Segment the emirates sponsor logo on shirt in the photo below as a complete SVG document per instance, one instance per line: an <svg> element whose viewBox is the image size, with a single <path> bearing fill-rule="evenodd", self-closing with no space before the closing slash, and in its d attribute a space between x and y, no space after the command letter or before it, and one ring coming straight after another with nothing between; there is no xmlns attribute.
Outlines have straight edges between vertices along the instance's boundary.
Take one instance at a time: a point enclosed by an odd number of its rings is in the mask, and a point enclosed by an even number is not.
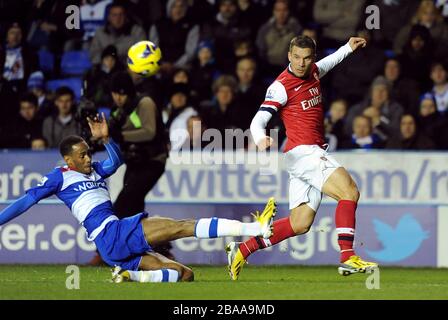
<svg viewBox="0 0 448 320"><path fill-rule="evenodd" d="M314 87L314 88L309 89L309 91L313 98L301 101L301 105L303 110L306 110L310 108L320 104L322 102L322 98L319 92L318 88Z"/></svg>

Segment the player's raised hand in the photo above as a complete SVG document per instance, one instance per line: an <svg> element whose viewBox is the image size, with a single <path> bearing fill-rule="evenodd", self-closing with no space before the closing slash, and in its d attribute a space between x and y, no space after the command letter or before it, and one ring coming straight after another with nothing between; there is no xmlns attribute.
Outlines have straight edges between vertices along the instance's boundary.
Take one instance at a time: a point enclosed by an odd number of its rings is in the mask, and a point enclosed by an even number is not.
<svg viewBox="0 0 448 320"><path fill-rule="evenodd" d="M104 113L102 113L101 116L98 113L95 117L91 118L87 117L87 121L89 125L92 135L93 139L100 139L107 140L109 137L109 131L108 127Z"/></svg>
<svg viewBox="0 0 448 320"><path fill-rule="evenodd" d="M349 40L349 44L353 52L360 48L364 48L367 44L367 42L364 38L358 37L351 37Z"/></svg>
<svg viewBox="0 0 448 320"><path fill-rule="evenodd" d="M273 145L273 138L266 136L264 138L260 140L257 144L257 146L260 151L264 151L265 150L269 147Z"/></svg>

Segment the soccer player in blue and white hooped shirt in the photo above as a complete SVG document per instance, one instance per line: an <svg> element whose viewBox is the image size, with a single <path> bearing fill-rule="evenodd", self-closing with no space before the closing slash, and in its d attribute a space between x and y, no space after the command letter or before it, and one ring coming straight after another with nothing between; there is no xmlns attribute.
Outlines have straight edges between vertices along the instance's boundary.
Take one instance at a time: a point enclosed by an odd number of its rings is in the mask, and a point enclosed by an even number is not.
<svg viewBox="0 0 448 320"><path fill-rule="evenodd" d="M93 162L87 143L80 136L68 136L60 143L60 151L67 165L56 168L44 177L39 185L26 191L25 195L0 212L0 226L23 213L42 199L55 195L64 202L76 218L86 229L88 240L94 241L103 260L113 267L112 278L114 282L130 281L147 282L172 282L193 280L192 269L152 251L151 246L185 237L212 238L228 236L262 236L268 239L272 234L272 224L277 206L271 197L262 213L256 216L256 221L252 223L243 223L239 221L213 217L196 220L176 220L160 217L151 217L145 212L120 220L115 216L105 179L113 174L122 163L121 153L117 144L109 138L107 123L103 114L88 120L93 138L103 140L109 158L100 162Z"/></svg>

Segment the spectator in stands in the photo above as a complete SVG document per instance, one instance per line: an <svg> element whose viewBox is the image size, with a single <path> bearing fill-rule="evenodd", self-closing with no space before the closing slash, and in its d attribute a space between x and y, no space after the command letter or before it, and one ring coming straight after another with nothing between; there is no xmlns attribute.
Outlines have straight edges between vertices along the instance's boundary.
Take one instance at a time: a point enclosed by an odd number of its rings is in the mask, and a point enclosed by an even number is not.
<svg viewBox="0 0 448 320"><path fill-rule="evenodd" d="M188 6L187 13L190 19L196 24L201 26L209 20L213 16L216 14L214 5L217 1L192 0L188 0Z"/></svg>
<svg viewBox="0 0 448 320"><path fill-rule="evenodd" d="M200 102L199 99L198 94L196 90L192 88L191 81L191 77L189 69L183 68L175 68L173 74L172 79L170 85L170 87L177 84L185 84L188 88L189 92L188 93L188 97L189 103L195 106L198 106Z"/></svg>
<svg viewBox="0 0 448 320"><path fill-rule="evenodd" d="M360 22L363 12L365 0L341 0L337 1L319 0L314 1L314 13L313 13L315 22L322 26L322 31L321 46L328 48L336 48L344 44L347 40L347 38L354 34Z"/></svg>
<svg viewBox="0 0 448 320"><path fill-rule="evenodd" d="M427 93L422 96L420 104L419 114L417 118L417 122L422 133L423 133L435 143L437 147L442 149L446 149L448 145L448 120L446 116L442 116L437 109L436 103L436 99L432 93Z"/></svg>
<svg viewBox="0 0 448 320"><path fill-rule="evenodd" d="M235 66L237 61L243 58L248 57L255 57L257 52L256 51L253 45L253 42L249 39L243 39L235 42L234 46L234 50Z"/></svg>
<svg viewBox="0 0 448 320"><path fill-rule="evenodd" d="M254 38L255 37L260 26L263 22L269 18L269 12L262 7L259 3L255 3L255 1L249 0L238 0L237 2L238 6L240 19L243 21L246 21L252 30L251 33ZM252 38L251 41L256 40Z"/></svg>
<svg viewBox="0 0 448 320"><path fill-rule="evenodd" d="M123 65L118 61L117 54L117 50L115 46L109 44L103 51L101 55L101 63L96 65L90 70L86 74L84 78L85 87L84 95L98 107L105 107L112 108L112 98L110 92L110 82L111 78L114 73L123 69Z"/></svg>
<svg viewBox="0 0 448 320"><path fill-rule="evenodd" d="M382 119L381 110L380 109L373 106L371 106L363 110L362 115L369 118L371 122L372 128L372 133L379 137L382 141L386 141L388 137L388 133L387 128L383 122L382 123Z"/></svg>
<svg viewBox="0 0 448 320"><path fill-rule="evenodd" d="M247 22L240 19L238 15L238 9L236 0L219 0L218 6L219 10L218 14L210 21L204 24L201 37L204 40L214 41L216 58L217 64L220 70L230 73L234 70L233 57L234 44L237 40L246 39L251 37L251 29Z"/></svg>
<svg viewBox="0 0 448 320"><path fill-rule="evenodd" d="M436 7L440 10L442 15L445 19L445 22L448 22L448 2L445 0L436 0Z"/></svg>
<svg viewBox="0 0 448 320"><path fill-rule="evenodd" d="M170 75L174 67L185 67L193 60L199 40L199 26L190 21L187 15L187 0L169 0L167 3L167 17L163 18L157 22L150 28L149 35L149 39L160 47L163 54L161 66L161 72Z"/></svg>
<svg viewBox="0 0 448 320"><path fill-rule="evenodd" d="M343 98L351 104L355 103L365 97L365 93L367 92L372 80L376 76L381 73L384 65L385 56L384 51L371 43L371 33L367 30L360 30L357 34L358 37L363 37L367 42L367 47L346 59L337 66L332 74L332 88L335 90L336 96Z"/></svg>
<svg viewBox="0 0 448 320"><path fill-rule="evenodd" d="M33 138L41 135L42 127L42 121L37 116L38 107L37 106L37 98L32 94L28 93L23 95L22 95L19 101L20 105L20 110L18 116L12 121L6 125L4 132L1 133L1 140L4 141L0 144L5 148L31 148L31 142Z"/></svg>
<svg viewBox="0 0 448 320"><path fill-rule="evenodd" d="M7 28L5 47L0 46L0 78L3 78L12 87L15 92L23 92L26 87L26 81L31 73L37 69L37 62L38 62L36 53L23 42L23 38L22 29L18 23L14 23Z"/></svg>
<svg viewBox="0 0 448 320"><path fill-rule="evenodd" d="M265 87L258 83L255 76L257 71L257 63L253 58L248 57L240 59L238 63L237 62L236 73L238 81L237 98L241 106L237 123L237 126L245 130L249 128L252 120L264 99L264 95L266 90Z"/></svg>
<svg viewBox="0 0 448 320"><path fill-rule="evenodd" d="M297 17L300 22L304 25L308 25L315 24L314 17L313 18L314 1L311 1L308 0L304 1L289 1L290 5L290 9L293 16Z"/></svg>
<svg viewBox="0 0 448 320"><path fill-rule="evenodd" d="M331 104L329 110L326 114L324 119L325 129L326 134L332 134L337 139L336 143L344 140L345 138L344 129L345 117L347 113L347 109L348 107L347 102L343 99L335 99Z"/></svg>
<svg viewBox="0 0 448 320"><path fill-rule="evenodd" d="M310 23L309 25L305 25L301 33L301 35L310 37L312 39L317 43L316 52L316 61L318 61L326 56L324 49L326 49L321 46L320 39L320 34L321 32L318 25L314 23Z"/></svg>
<svg viewBox="0 0 448 320"><path fill-rule="evenodd" d="M191 76L191 84L192 88L195 93L195 99L200 103L204 101L212 99L212 92L210 84L218 78L220 74L219 70L217 68L214 57L214 49L213 45L211 41L201 41L198 46L196 58L193 62L190 74Z"/></svg>
<svg viewBox="0 0 448 320"><path fill-rule="evenodd" d="M292 38L299 34L302 28L298 20L290 15L288 4L286 1L277 0L274 5L272 16L269 21L262 25L258 32L256 42L261 62L262 72L265 75L270 75L279 73L285 68L288 63L287 54L289 50L289 45Z"/></svg>
<svg viewBox="0 0 448 320"><path fill-rule="evenodd" d="M414 80L403 76L402 73L400 61L396 58L390 58L386 60L384 67L384 77L388 80L391 85L391 98L401 104L406 111L414 114L418 114L419 92L419 87L418 83Z"/></svg>
<svg viewBox="0 0 448 320"><path fill-rule="evenodd" d="M157 75L149 77L144 77L138 74L133 72L128 69L128 72L131 77L133 81L136 92L137 95L142 96L148 96L154 101L157 106L163 106L165 101L166 91L162 85L160 80Z"/></svg>
<svg viewBox="0 0 448 320"><path fill-rule="evenodd" d="M180 83L187 84L188 86L189 82L189 74L187 69L183 68L179 68L175 69L173 74L172 81L173 84Z"/></svg>
<svg viewBox="0 0 448 320"><path fill-rule="evenodd" d="M73 91L67 87L61 87L56 90L55 98L56 114L46 117L43 123L43 136L47 142L48 148L58 148L61 140L68 135L80 135L80 124L75 117L75 96Z"/></svg>
<svg viewBox="0 0 448 320"><path fill-rule="evenodd" d="M435 149L435 144L427 136L423 134L418 132L416 120L412 114L402 114L400 121L400 133L396 136L389 139L386 145L386 149L416 150L420 150Z"/></svg>
<svg viewBox="0 0 448 320"><path fill-rule="evenodd" d="M311 26L305 26L302 31L301 35L310 37L312 39L317 43L319 42L319 37L317 28L315 26Z"/></svg>
<svg viewBox="0 0 448 320"><path fill-rule="evenodd" d="M427 28L421 25L414 25L411 30L407 44L404 46L402 54L398 57L401 63L403 72L403 76L411 78L417 81L420 86L420 91L429 90L431 85L429 77L430 71L431 61L433 57L433 41Z"/></svg>
<svg viewBox="0 0 448 320"><path fill-rule="evenodd" d="M447 114L448 106L448 75L447 68L441 63L437 62L432 65L430 77L433 83L432 92L434 94L437 107L437 109L440 113Z"/></svg>
<svg viewBox="0 0 448 320"><path fill-rule="evenodd" d="M48 0L40 1L29 1L32 3L32 7L28 10L24 10L23 14L28 14L27 19L30 23L28 30L27 42L28 42L30 46L36 49L42 49L50 51L59 55L63 50L65 42L74 39L82 37L82 31L75 28L70 29L66 27L66 24L68 15L66 12L68 5L74 5L81 6L81 0Z"/></svg>
<svg viewBox="0 0 448 320"><path fill-rule="evenodd" d="M128 8L128 12L131 19L137 23L138 25L142 26L144 30L148 30L155 22L160 20L163 16L165 12L166 6L166 0L150 0L152 1L144 0L133 0L131 1L127 1Z"/></svg>
<svg viewBox="0 0 448 320"><path fill-rule="evenodd" d="M368 116L360 115L356 116L353 122L353 133L350 138L342 141L338 145L338 149L373 149L382 147L382 141L377 135L372 132L372 125L371 120Z"/></svg>
<svg viewBox="0 0 448 320"><path fill-rule="evenodd" d="M99 28L96 31L90 47L90 57L93 64L97 64L101 62L101 54L106 47L110 45L116 46L119 60L123 63L126 63L128 49L135 43L146 39L145 31L139 26L130 21L126 8L123 2L118 2L118 1L111 4L106 25Z"/></svg>
<svg viewBox="0 0 448 320"><path fill-rule="evenodd" d="M44 150L47 148L47 144L44 138L40 136L39 136L32 139L31 144L31 149L34 151L39 151Z"/></svg>
<svg viewBox="0 0 448 320"><path fill-rule="evenodd" d="M377 6L381 15L380 29L372 29L373 36L373 40L383 48L388 49L392 48L396 37L401 28L408 23L414 15L418 7L421 0L397 0L393 1L387 0L373 0L371 4Z"/></svg>
<svg viewBox="0 0 448 320"><path fill-rule="evenodd" d="M42 120L54 112L54 108L53 104L51 100L47 98L47 94L45 90L45 80L44 75L41 71L37 71L32 73L28 79L27 84L28 91L32 93L37 98L38 104L38 112L37 116Z"/></svg>
<svg viewBox="0 0 448 320"><path fill-rule="evenodd" d="M187 128L187 120L192 116L198 115L196 111L189 103L189 89L186 84L178 83L173 86L171 90L170 99L168 104L164 110L163 115L165 126L169 133L171 149L175 151L181 149L181 148L189 138Z"/></svg>
<svg viewBox="0 0 448 320"><path fill-rule="evenodd" d="M394 44L394 51L399 54L403 53L403 49L411 34L414 26L421 26L425 28L429 31L431 37L434 41L434 57L445 60L448 55L448 25L443 20L442 16L432 0L422 0L415 15L410 22L400 30L396 37Z"/></svg>
<svg viewBox="0 0 448 320"><path fill-rule="evenodd" d="M236 128L236 122L238 121L239 113L237 113L239 109L238 104L236 100L237 84L236 80L232 76L226 75L222 75L214 82L212 88L214 95L213 99L210 101L206 101L201 104L201 110L205 120L207 127L218 129L222 134L226 128Z"/></svg>
<svg viewBox="0 0 448 320"><path fill-rule="evenodd" d="M361 115L366 108L373 107L380 111L380 124L384 133L388 136L392 136L398 131L401 115L403 112L402 106L390 98L390 83L382 76L378 76L372 83L369 98L351 107L348 113L345 125L345 130L346 134L351 135L352 131L353 120L357 115Z"/></svg>
<svg viewBox="0 0 448 320"><path fill-rule="evenodd" d="M184 143L183 149L197 150L201 150L207 145L207 141L202 140L202 136L206 128L205 124L202 119L199 115L194 115L189 117L187 121L187 127L189 138L185 145Z"/></svg>
<svg viewBox="0 0 448 320"><path fill-rule="evenodd" d="M112 2L112 0L87 0L82 2L80 6L80 25L81 29L78 37L67 41L64 47L64 51L75 50L88 50L97 29L105 25L106 21L107 8Z"/></svg>

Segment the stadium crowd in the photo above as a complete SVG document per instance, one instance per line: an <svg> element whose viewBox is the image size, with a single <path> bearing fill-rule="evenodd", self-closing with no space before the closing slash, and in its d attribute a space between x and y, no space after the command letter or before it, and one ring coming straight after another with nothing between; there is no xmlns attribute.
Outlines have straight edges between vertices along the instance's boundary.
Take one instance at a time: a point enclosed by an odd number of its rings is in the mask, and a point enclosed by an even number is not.
<svg viewBox="0 0 448 320"><path fill-rule="evenodd" d="M0 1L0 148L55 149L63 136L82 133L86 127L85 117L100 111L109 114L114 107L111 91L113 75L126 69L127 49L139 40L150 40L160 47L163 55L159 73L150 79L132 76L137 94L150 96L161 113L167 134L174 129L186 129L191 134L185 143L173 142L170 148L177 149L187 145L192 149L204 147L199 135L193 133L194 122L201 123L201 130L212 128L222 131L229 128L246 130L264 98L266 88L287 65L287 55L290 40L297 35L307 35L317 41L319 59L333 52L355 34L367 38L368 46L347 59L321 80L325 112L325 128L330 150L379 148L416 150L448 148L448 3L438 0L315 0L277 1L259 0L135 0L129 1L95 0L62 1L49 0ZM367 30L365 8L372 4L379 7L381 18L380 29ZM66 7L77 2L80 8L80 29L68 29ZM280 119L274 117L268 127L281 129L279 146L285 137Z"/></svg>

